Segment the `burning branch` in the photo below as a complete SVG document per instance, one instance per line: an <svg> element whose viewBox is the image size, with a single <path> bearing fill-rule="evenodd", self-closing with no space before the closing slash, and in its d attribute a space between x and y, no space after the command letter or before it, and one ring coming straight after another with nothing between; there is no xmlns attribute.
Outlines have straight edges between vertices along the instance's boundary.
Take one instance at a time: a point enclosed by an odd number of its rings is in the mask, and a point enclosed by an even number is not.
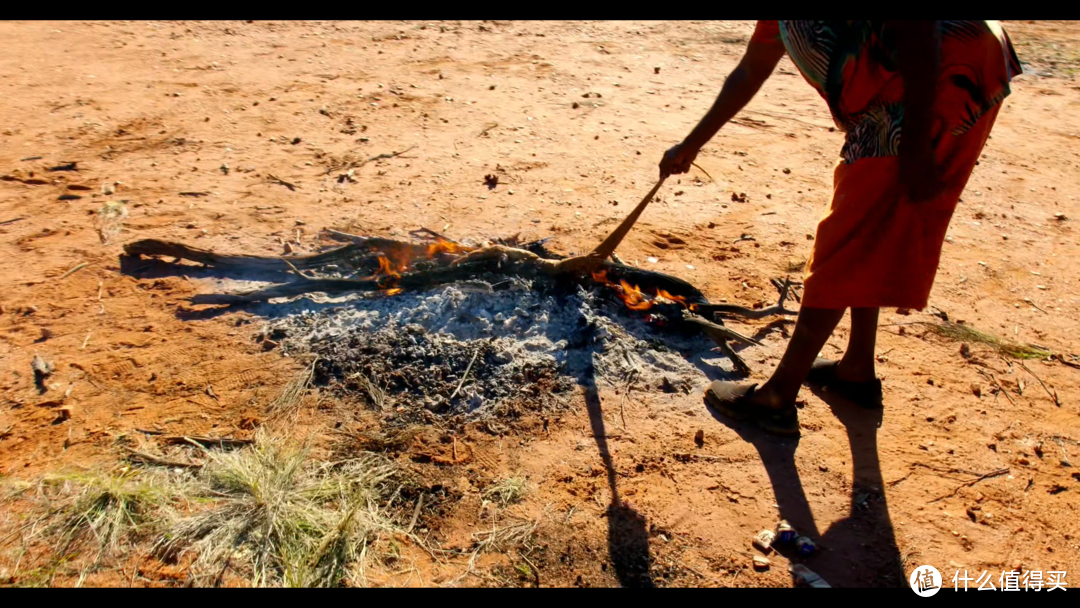
<svg viewBox="0 0 1080 608"><path fill-rule="evenodd" d="M786 277L783 282L778 285L779 295L777 304L759 309L753 309L735 305L719 304L711 304L692 306L693 310L708 317L716 314L737 316L748 319L759 319L771 316L788 315L793 316L799 314L784 307L785 301L789 295L794 284Z"/></svg>
<svg viewBox="0 0 1080 608"><path fill-rule="evenodd" d="M758 319L773 315L793 315L797 313L784 307L793 283L776 281L780 294L776 305L756 310L740 306L711 303L694 285L676 277L589 256L563 258L545 249L542 241L520 244L514 238L503 241L514 245L497 244L480 247L466 246L424 229L429 243L416 243L327 231L331 235L350 244L320 254L308 256L270 257L219 254L177 243L154 240L137 241L124 247L130 256L170 256L237 271L271 271L295 273L297 280L243 293L194 295L193 304L232 305L259 302L317 292L332 294L373 291L389 297L407 290L424 290L441 284L483 280L495 275L550 279L605 286L631 311L648 311L692 331L701 331L717 343L719 349L733 361L737 372L750 373L747 365L730 346L730 341L759 346L760 342L723 326L719 316ZM338 273L351 267L368 274L362 278L335 278L325 275L332 266Z"/></svg>

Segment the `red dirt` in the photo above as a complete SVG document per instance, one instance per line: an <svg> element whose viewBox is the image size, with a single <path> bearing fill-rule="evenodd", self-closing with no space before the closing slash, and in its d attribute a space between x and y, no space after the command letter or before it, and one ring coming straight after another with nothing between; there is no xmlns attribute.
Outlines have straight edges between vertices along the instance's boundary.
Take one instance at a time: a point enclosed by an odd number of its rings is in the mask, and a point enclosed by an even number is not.
<svg viewBox="0 0 1080 608"><path fill-rule="evenodd" d="M0 232L0 432L2 474L27 479L64 467L115 463L117 439L140 428L175 433L244 436L299 366L254 341L260 320L247 313L205 314L188 306L185 298L213 287L186 277L135 278L119 271L122 243L144 238L177 240L223 252L281 254L285 240L300 252L316 252L321 227L394 236L424 225L459 239L512 235L553 236L564 253L591 250L655 182L657 160L702 116L754 27L748 22L612 23L3 22L1 171L24 181L0 181L3 204ZM1059 407L1030 373L970 343L1012 397L997 394L953 343L906 322L937 319L886 311L878 347L886 393L883 416L831 406L806 390L801 441L787 443L714 418L694 394L582 394L570 412L542 426L537 419L500 437L474 431L458 437L476 450L460 465L413 464L452 486L457 501L427 524L446 544L467 544L468 534L488 526L478 490L510 474L527 474L534 490L511 512L541 521L533 560L542 585L618 585L791 586L782 556L763 574L750 569L752 535L784 516L822 546L808 565L836 586L901 585L915 565L935 565L950 586L956 569L997 576L1006 569L1080 571L1080 483L1063 459L1080 464L1080 371L1053 362L1025 362L1060 399ZM1080 133L1077 26L1068 22L1005 22L1022 59L1037 73L1018 78L953 221L930 304L981 330L1066 353L1080 352L1076 181ZM697 171L669 182L618 251L622 259L686 278L716 301L750 304L775 298L769 281L808 256L815 225L831 194L831 170L842 142L823 104L786 58L749 108L704 149L697 161L716 181ZM774 367L786 341L763 322L734 327L766 342L743 352L759 380ZM515 557L492 555L460 584L535 583L514 569ZM104 246L95 227L96 213L107 200L126 200L130 214L118 235ZM463 573L461 560L440 566L420 561L419 576L381 581L387 584L445 584ZM325 172L336 162L399 151L414 150L357 168L353 185ZM30 362L36 353L56 364L44 395L35 388ZM133 557L148 574L136 584L183 578L167 566ZM336 422L334 408L306 413L305 425L317 431ZM847 334L841 327L823 353L840 353ZM956 489L975 476L1008 467L1009 473ZM83 584L128 584L103 574ZM77 171L46 171L64 161L77 161ZM610 511L613 487L628 506Z"/></svg>

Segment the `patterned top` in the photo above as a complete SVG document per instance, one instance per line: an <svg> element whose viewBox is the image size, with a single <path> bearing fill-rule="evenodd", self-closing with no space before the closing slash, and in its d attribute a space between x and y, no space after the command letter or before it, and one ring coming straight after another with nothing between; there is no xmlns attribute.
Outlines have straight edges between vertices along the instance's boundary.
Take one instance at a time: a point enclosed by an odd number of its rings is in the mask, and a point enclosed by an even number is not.
<svg viewBox="0 0 1080 608"><path fill-rule="evenodd" d="M827 102L836 124L847 136L841 154L843 162L850 163L861 158L898 155L903 109L903 83L897 66L895 42L882 21L758 21L753 42L782 45L803 76ZM1000 103L1010 92L1009 81L1023 70L1006 33L997 21L941 21L941 60L934 112L938 119L934 134L936 140L948 133L955 135L963 134L985 113Z"/></svg>

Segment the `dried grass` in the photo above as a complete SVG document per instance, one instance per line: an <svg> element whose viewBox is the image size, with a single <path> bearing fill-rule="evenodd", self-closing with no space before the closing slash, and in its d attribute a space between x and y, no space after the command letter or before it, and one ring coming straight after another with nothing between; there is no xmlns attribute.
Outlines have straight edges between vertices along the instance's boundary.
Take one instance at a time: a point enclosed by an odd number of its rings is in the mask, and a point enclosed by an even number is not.
<svg viewBox="0 0 1080 608"><path fill-rule="evenodd" d="M371 454L332 464L315 463L303 447L281 444L263 437L252 448L211 455L200 476L199 496L211 505L192 514L171 513L164 535L155 548L162 557L173 558L190 552L196 555L191 571L200 584L218 584L228 568L251 581L254 586L334 586L343 584L349 565L364 557L368 546L382 534L400 529L383 505L393 501L392 487L399 472L391 462Z"/></svg>
<svg viewBox="0 0 1080 608"><path fill-rule="evenodd" d="M292 417L298 414L301 401L310 386L313 379L315 366L317 358L287 384L278 397L267 406L267 411L271 417Z"/></svg>
<svg viewBox="0 0 1080 608"><path fill-rule="evenodd" d="M990 347L1001 354L1018 359L1025 359L1044 358L1052 355L1050 351L1031 345L1026 345L1011 341L976 329L968 325L946 321L941 323L919 322L917 324L925 326L928 330L947 339L958 342L983 344Z"/></svg>
<svg viewBox="0 0 1080 608"><path fill-rule="evenodd" d="M511 477L494 484L485 489L483 496L484 500L496 503L503 507L520 502L528 490L528 481L523 477Z"/></svg>

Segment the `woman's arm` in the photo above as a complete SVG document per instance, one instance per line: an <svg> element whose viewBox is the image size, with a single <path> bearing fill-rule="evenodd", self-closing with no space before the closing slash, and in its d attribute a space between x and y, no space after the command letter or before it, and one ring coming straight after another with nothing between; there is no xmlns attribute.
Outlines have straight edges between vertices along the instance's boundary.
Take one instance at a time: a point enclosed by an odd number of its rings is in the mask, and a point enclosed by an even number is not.
<svg viewBox="0 0 1080 608"><path fill-rule="evenodd" d="M933 138L934 117L933 109L940 66L940 29L938 21L894 21L889 24L896 38L898 67L904 83L904 110L900 149L901 178L908 189L911 200L916 202L933 198L941 189L940 179L934 163Z"/></svg>
<svg viewBox="0 0 1080 608"><path fill-rule="evenodd" d="M726 79L718 96L711 108L683 142L670 149L660 163L661 177L687 172L701 147L706 143L753 98L770 75L784 54L783 45L766 43L752 40L739 64Z"/></svg>

